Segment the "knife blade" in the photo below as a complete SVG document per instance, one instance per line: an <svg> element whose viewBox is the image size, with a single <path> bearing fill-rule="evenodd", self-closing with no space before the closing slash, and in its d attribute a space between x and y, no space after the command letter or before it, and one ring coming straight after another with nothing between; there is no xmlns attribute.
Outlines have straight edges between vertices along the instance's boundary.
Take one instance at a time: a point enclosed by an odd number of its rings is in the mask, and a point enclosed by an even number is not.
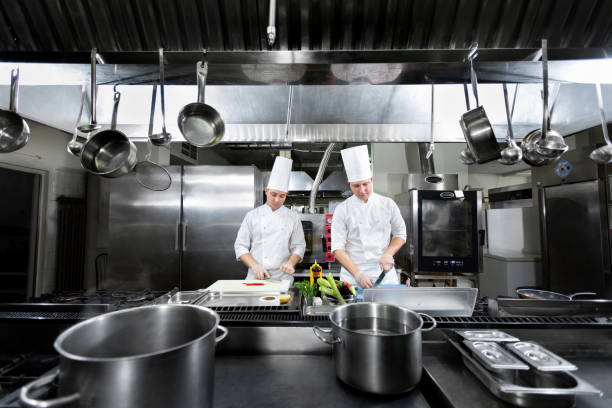
<svg viewBox="0 0 612 408"><path fill-rule="evenodd" d="M383 269L382 271L373 285L373 287L375 287L381 283L381 282L384 278L387 272Z"/></svg>

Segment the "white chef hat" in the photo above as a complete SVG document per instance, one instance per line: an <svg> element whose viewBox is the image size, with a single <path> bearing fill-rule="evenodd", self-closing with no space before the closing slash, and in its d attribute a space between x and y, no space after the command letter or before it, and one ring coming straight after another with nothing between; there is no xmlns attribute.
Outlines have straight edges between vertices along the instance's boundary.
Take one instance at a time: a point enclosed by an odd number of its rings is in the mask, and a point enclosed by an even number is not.
<svg viewBox="0 0 612 408"><path fill-rule="evenodd" d="M361 145L359 146L353 147L341 150L342 159L344 164L345 171L349 182L359 181L369 179L372 177L367 145Z"/></svg>
<svg viewBox="0 0 612 408"><path fill-rule="evenodd" d="M270 176L267 187L269 189L277 190L285 192L288 192L288 189L290 180L292 164L292 160L281 156L276 156L274 164Z"/></svg>

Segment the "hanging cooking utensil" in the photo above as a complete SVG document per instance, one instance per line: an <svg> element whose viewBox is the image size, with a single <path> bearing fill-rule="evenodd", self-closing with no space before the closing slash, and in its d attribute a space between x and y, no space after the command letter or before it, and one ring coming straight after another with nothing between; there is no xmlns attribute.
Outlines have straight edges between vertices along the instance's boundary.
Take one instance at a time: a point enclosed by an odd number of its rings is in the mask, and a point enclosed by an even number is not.
<svg viewBox="0 0 612 408"><path fill-rule="evenodd" d="M81 165L91 173L109 178L119 177L128 173L133 169L136 163L137 153L137 148L124 133L116 129L117 115L121 94L117 91L115 85L113 113L112 116L111 128L94 134L84 145L81 155Z"/></svg>
<svg viewBox="0 0 612 408"><path fill-rule="evenodd" d="M152 152L153 132L153 127L157 89L157 85L153 85L151 100L150 118L148 130L147 151L144 161L138 162L134 169L136 175L136 179L139 184L148 189L155 191L162 191L166 190L171 186L172 180L170 173L163 167L158 164L151 161L150 158Z"/></svg>
<svg viewBox="0 0 612 408"><path fill-rule="evenodd" d="M82 84L81 91L81 100L79 112L75 123L73 135L72 139L68 142L67 147L67 151L77 157L81 154L84 144L87 140L87 138L80 135L78 129L84 107L87 97L86 86Z"/></svg>
<svg viewBox="0 0 612 408"><path fill-rule="evenodd" d="M521 147L523 154L523 161L531 166L538 167L550 164L556 161L563 152L567 150L567 146L560 135L557 132L550 130L550 121L552 110L548 110L548 76L547 53L547 44L546 40L542 40L542 58L543 80L543 89L542 96L543 104L542 129L536 129L527 134L523 140ZM542 142L543 138L548 140L549 144L546 141Z"/></svg>
<svg viewBox="0 0 612 408"><path fill-rule="evenodd" d="M19 68L11 70L10 100L9 105L9 110L0 110L0 153L8 153L13 152L25 146L29 140L30 132L29 127L25 120L17 113L18 97Z"/></svg>
<svg viewBox="0 0 612 408"><path fill-rule="evenodd" d="M502 164L507 165L514 165L522 159L522 149L515 143L512 125L512 118L514 110L518 88L518 84L516 84L511 111L509 107L507 85L503 82L503 90L505 105L506 116L508 125L507 140L508 145L501 153L501 157L498 161Z"/></svg>
<svg viewBox="0 0 612 408"><path fill-rule="evenodd" d="M433 154L435 149L434 140L434 85L432 82L431 87L431 98L430 121L430 141L429 145L428 150L425 157L428 161Z"/></svg>
<svg viewBox="0 0 612 408"><path fill-rule="evenodd" d="M473 65L474 60L478 54L477 49L478 45L474 43L471 48L467 58L470 63L470 76L477 107L463 114L459 121L466 141L469 148L477 163L481 164L496 160L500 158L500 149L494 134L493 129L488 119L484 108L479 104L477 78Z"/></svg>
<svg viewBox="0 0 612 408"><path fill-rule="evenodd" d="M185 139L191 144L197 147L211 147L215 145L220 141L224 134L225 128L223 120L217 111L213 108L205 103L205 88L208 71L208 64L205 56L204 60L197 63L198 102L188 104L181 109L178 116L178 126Z"/></svg>
<svg viewBox="0 0 612 408"><path fill-rule="evenodd" d="M603 136L606 144L592 151L589 156L593 160L602 164L607 164L612 162L612 143L609 136L606 119L601 88L601 84L599 82L594 85L596 85L596 89L598 105L602 127Z"/></svg>
<svg viewBox="0 0 612 408"><path fill-rule="evenodd" d="M475 163L476 161L471 151L470 150L468 145L466 143L466 148L461 151L460 156L461 162L466 165L470 165ZM470 105L467 84L463 84L466 106L466 110L470 112Z"/></svg>
<svg viewBox="0 0 612 408"><path fill-rule="evenodd" d="M542 56L543 78L543 117L541 134L541 138L536 141L536 149L539 154L545 157L554 158L559 157L568 150L568 146L564 141L563 137L557 132L551 129L550 124L550 112L548 108L548 70L547 47L547 39L542 39Z"/></svg>
<svg viewBox="0 0 612 408"><path fill-rule="evenodd" d="M92 48L90 55L90 89L91 96L90 123L78 127L78 131L85 133L89 133L94 131L100 129L101 126L97 123L96 118L97 87L96 80L96 62L97 48Z"/></svg>
<svg viewBox="0 0 612 408"><path fill-rule="evenodd" d="M161 98L162 127L162 133L153 134L149 133L149 139L151 143L157 146L164 146L169 144L171 140L171 134L166 131L165 106L164 79L164 71L163 48L159 48L159 71Z"/></svg>

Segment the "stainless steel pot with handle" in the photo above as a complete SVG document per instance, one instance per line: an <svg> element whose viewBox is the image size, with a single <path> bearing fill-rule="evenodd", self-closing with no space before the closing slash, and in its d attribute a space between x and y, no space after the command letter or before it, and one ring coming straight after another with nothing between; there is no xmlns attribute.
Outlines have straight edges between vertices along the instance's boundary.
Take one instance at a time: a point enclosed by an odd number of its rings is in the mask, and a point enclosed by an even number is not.
<svg viewBox="0 0 612 408"><path fill-rule="evenodd" d="M468 58L470 65L470 74L473 91L477 106L462 115L459 122L467 144L472 155L476 162L481 164L501 158L499 145L497 141L492 127L484 109L479 103L476 73L473 66L473 61L477 55L477 44L473 44L469 53Z"/></svg>
<svg viewBox="0 0 612 408"><path fill-rule="evenodd" d="M115 86L114 99L114 104L111 124L111 128L97 133L90 137L84 145L80 157L82 166L91 173L97 175L109 178L115 178L130 173L136 164L137 156L137 149L134 143L122 132L116 129L117 115L121 94L117 91Z"/></svg>
<svg viewBox="0 0 612 408"><path fill-rule="evenodd" d="M58 336L53 346L60 355L59 372L31 383L22 388L20 398L22 405L28 407L57 407L67 405L92 408L111 407L115 408L152 407L213 407L215 345L227 335L227 329L219 325L219 316L208 308L192 305L153 305L118 311L95 317L71 327ZM59 378L58 398L48 400L41 400L31 397L31 391L54 380L58 374Z"/></svg>
<svg viewBox="0 0 612 408"><path fill-rule="evenodd" d="M402 307L388 304L361 302L342 306L334 310L329 316L333 327L327 331L316 326L313 329L316 336L322 341L333 345L336 374L340 380L353 387L368 392L378 394L397 394L409 391L420 382L422 369L422 355L421 332L431 330L437 326L435 320L426 314L418 313ZM431 327L423 329L423 320L421 316L425 316L433 322Z"/></svg>
<svg viewBox="0 0 612 408"><path fill-rule="evenodd" d="M9 110L0 110L0 153L9 153L20 149L26 145L29 139L30 133L29 127L25 120L17 113L18 93L19 69L13 69L11 72L10 99L9 106Z"/></svg>

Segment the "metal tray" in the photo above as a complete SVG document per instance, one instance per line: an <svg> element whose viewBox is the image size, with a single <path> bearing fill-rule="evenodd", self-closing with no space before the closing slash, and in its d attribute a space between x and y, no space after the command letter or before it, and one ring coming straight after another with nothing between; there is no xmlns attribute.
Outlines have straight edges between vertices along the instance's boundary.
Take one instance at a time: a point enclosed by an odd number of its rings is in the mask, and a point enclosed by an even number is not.
<svg viewBox="0 0 612 408"><path fill-rule="evenodd" d="M537 370L546 372L561 371L573 371L578 370L576 366L552 352L536 343L527 341L515 342L507 345L507 347L518 356Z"/></svg>
<svg viewBox="0 0 612 408"><path fill-rule="evenodd" d="M463 330L455 330L455 332L467 340L474 341L484 341L507 342L515 342L519 341L519 339L504 332L496 329L476 330L465 329Z"/></svg>
<svg viewBox="0 0 612 408"><path fill-rule="evenodd" d="M168 303L177 304L193 304L200 298L204 295L204 291L180 291L173 294L168 301Z"/></svg>
<svg viewBox="0 0 612 408"><path fill-rule="evenodd" d="M256 307L265 306L280 306L280 302L278 293L272 293L268 294L262 293L252 294L217 292L212 292L206 291L194 304L202 306L211 307L238 306L252 306Z"/></svg>
<svg viewBox="0 0 612 408"><path fill-rule="evenodd" d="M508 351L503 348L496 342L480 341L474 341L464 340L463 343L471 350L474 357L489 370L499 373L503 373L509 370L527 370L530 368Z"/></svg>
<svg viewBox="0 0 612 408"><path fill-rule="evenodd" d="M383 288L367 289L363 291L363 300L369 302L375 302L392 304L405 307L412 310L425 313L434 316L445 316L454 317L471 316L473 312L477 296L478 289L474 288L441 288L429 287L425 288L415 287L404 287L402 288Z"/></svg>
<svg viewBox="0 0 612 408"><path fill-rule="evenodd" d="M465 365L495 396L511 404L524 407L569 407L574 406L576 396L581 395L587 396L602 397L603 392L580 378L568 372L545 373L534 370L522 371L520 377L515 381L511 382L489 371L480 365L462 345L449 338L449 342L461 353Z"/></svg>

